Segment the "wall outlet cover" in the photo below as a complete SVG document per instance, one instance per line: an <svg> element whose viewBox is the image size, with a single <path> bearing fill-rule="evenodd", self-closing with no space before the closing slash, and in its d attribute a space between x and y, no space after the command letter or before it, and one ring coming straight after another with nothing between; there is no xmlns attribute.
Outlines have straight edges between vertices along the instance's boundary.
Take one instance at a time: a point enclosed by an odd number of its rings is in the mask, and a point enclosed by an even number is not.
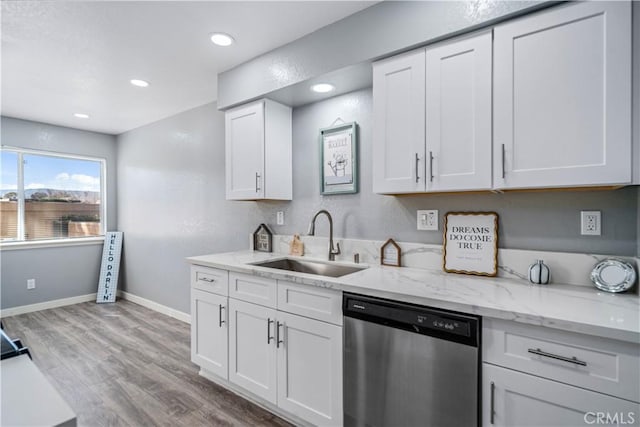
<svg viewBox="0 0 640 427"><path fill-rule="evenodd" d="M601 211L581 211L581 235L601 235Z"/></svg>
<svg viewBox="0 0 640 427"><path fill-rule="evenodd" d="M277 213L276 224L279 225L284 225L284 212L282 211L278 211Z"/></svg>
<svg viewBox="0 0 640 427"><path fill-rule="evenodd" d="M28 279L27 282L27 289L35 289L36 285L36 283L35 279Z"/></svg>

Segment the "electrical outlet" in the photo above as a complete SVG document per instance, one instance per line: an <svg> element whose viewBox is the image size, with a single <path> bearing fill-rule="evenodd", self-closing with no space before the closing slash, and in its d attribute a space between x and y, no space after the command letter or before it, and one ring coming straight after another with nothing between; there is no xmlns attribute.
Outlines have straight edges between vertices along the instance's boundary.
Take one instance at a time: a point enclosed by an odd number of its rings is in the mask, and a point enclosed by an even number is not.
<svg viewBox="0 0 640 427"><path fill-rule="evenodd" d="M581 211L581 235L601 235L601 211Z"/></svg>
<svg viewBox="0 0 640 427"><path fill-rule="evenodd" d="M417 210L417 230L428 230L433 231L438 230L438 210Z"/></svg>
<svg viewBox="0 0 640 427"><path fill-rule="evenodd" d="M279 225L283 225L284 223L284 212L282 211L278 211L277 213L276 224Z"/></svg>
<svg viewBox="0 0 640 427"><path fill-rule="evenodd" d="M35 289L36 285L36 283L35 279L28 279L27 282L27 289Z"/></svg>

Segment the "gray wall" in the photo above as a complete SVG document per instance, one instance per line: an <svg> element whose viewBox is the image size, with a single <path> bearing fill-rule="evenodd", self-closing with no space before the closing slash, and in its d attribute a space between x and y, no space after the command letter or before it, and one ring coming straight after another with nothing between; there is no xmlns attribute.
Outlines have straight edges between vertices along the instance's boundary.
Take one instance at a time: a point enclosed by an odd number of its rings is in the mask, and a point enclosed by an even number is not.
<svg viewBox="0 0 640 427"><path fill-rule="evenodd" d="M90 245L85 246L10 250L3 249L0 254L1 271L0 276L0 308L7 308L93 293L97 291L102 245ZM10 146L105 158L107 171L107 230L117 230L116 213L116 155L117 149L115 136L85 131L5 117L1 117L0 128L1 144ZM26 279L36 278L36 289L26 290Z"/></svg>
<svg viewBox="0 0 640 427"><path fill-rule="evenodd" d="M392 54L463 32L490 25L513 16L557 3L553 2L528 0L524 1L479 1L473 2L451 1L393 1L381 2L274 50L220 74L218 78L218 105L222 110L276 90L356 64Z"/></svg>
<svg viewBox="0 0 640 427"><path fill-rule="evenodd" d="M285 234L304 232L313 213L322 207L333 213L337 237L379 239L393 237L401 241L442 243L441 232L415 231L415 209L439 209L441 218L449 210L491 210L500 213L500 248L511 248L632 255L637 251L638 188L630 187L614 191L556 192L531 193L432 195L393 197L372 194L371 145L372 95L367 89L295 109L293 115L294 200L290 202L232 202L224 200L224 116L210 104L121 135L118 141L118 217L120 228L125 234L124 290L185 312L189 312L189 271L183 257L248 248L248 235L261 222L267 222L274 232ZM331 125L339 117L345 121L358 121L360 134L361 188L357 195L319 196L318 129ZM579 236L580 210L602 210L603 235L599 237ZM275 215L278 210L285 210L285 226L275 226ZM317 235L327 235L327 220L319 219Z"/></svg>
<svg viewBox="0 0 640 427"><path fill-rule="evenodd" d="M118 136L118 217L120 230L124 232L124 259L121 289L182 311L189 312L189 269L184 257L247 248L250 232L263 220L257 202L225 202L224 115L211 103Z"/></svg>

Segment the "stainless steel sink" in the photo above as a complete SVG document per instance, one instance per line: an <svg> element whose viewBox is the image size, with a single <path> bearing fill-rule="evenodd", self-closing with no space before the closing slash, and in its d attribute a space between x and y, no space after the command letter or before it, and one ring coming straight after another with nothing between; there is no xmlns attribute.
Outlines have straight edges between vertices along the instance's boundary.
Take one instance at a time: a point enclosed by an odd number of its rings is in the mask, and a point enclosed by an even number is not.
<svg viewBox="0 0 640 427"><path fill-rule="evenodd" d="M287 258L256 263L252 265L289 271L332 277L339 277L369 268L366 266L353 266L338 264L293 259Z"/></svg>

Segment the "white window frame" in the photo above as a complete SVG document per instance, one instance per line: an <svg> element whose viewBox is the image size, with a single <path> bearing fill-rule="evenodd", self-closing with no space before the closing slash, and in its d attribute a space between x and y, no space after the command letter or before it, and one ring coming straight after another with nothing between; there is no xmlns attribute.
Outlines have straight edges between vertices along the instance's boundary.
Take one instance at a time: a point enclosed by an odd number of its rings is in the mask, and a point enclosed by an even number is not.
<svg viewBox="0 0 640 427"><path fill-rule="evenodd" d="M5 249L19 249L40 246L68 246L83 245L103 242L107 227L107 166L105 158L94 157L72 154L49 151L29 149L2 145L0 148L2 151L13 152L17 154L17 191L18 198L17 223L17 235L15 240L6 240L0 242L0 248ZM78 160L91 161L100 163L100 236L34 240L25 240L25 209L24 186L24 155L33 155Z"/></svg>

